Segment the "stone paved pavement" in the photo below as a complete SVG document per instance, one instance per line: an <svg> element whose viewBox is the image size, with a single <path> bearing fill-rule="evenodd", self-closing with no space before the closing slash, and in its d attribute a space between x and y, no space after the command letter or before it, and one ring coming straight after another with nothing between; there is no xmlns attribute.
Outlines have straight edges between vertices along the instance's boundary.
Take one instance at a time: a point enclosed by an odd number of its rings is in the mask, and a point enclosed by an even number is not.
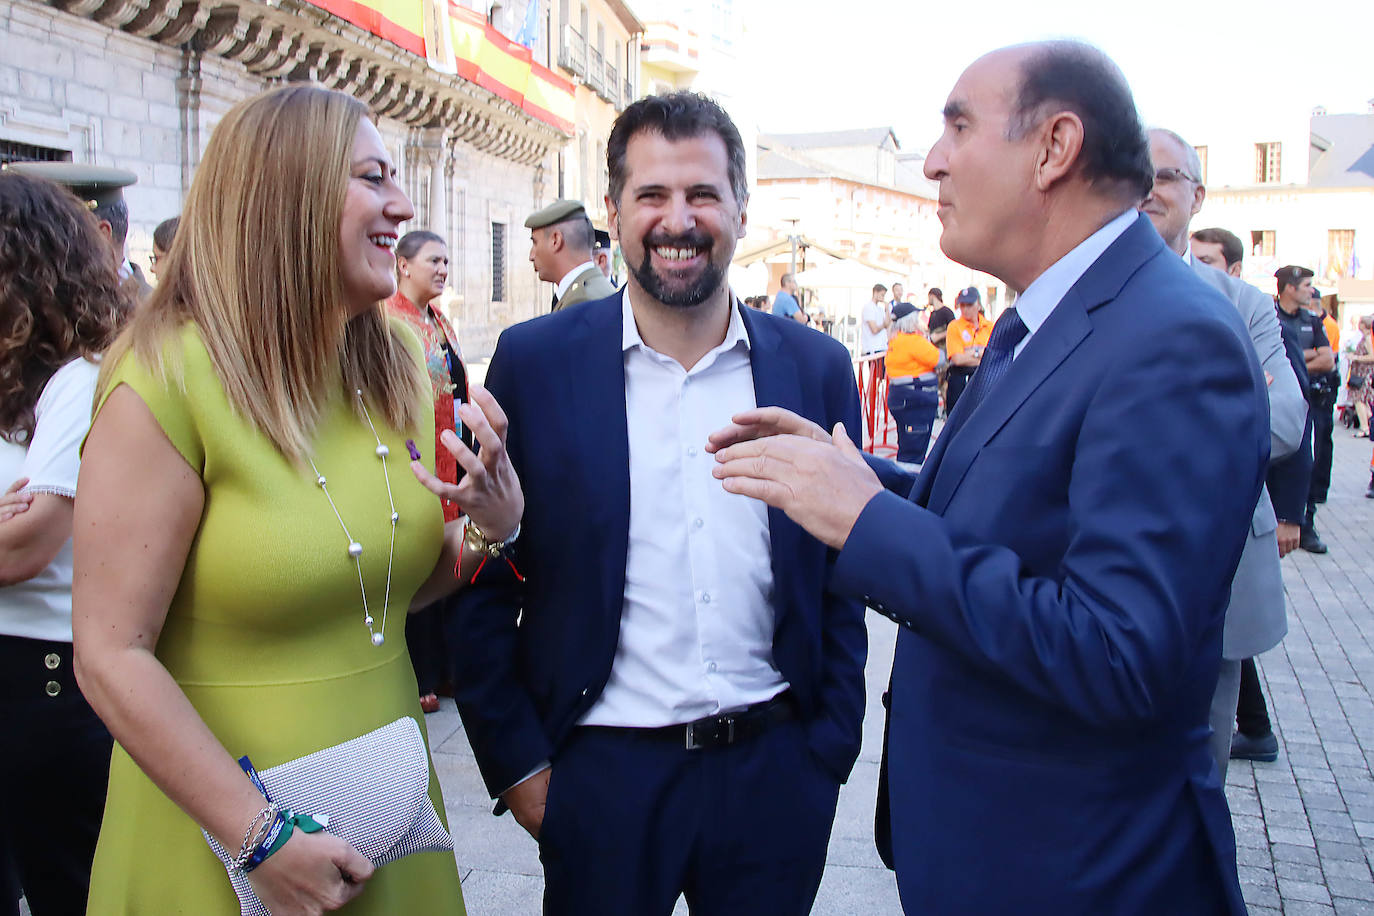
<svg viewBox="0 0 1374 916"><path fill-rule="evenodd" d="M1277 763L1231 763L1227 791L1237 836L1239 866L1246 900L1254 916L1325 914L1374 914L1374 885L1369 864L1374 860L1374 707L1368 690L1374 680L1374 501L1363 498L1369 479L1370 442L1336 428L1332 491L1317 517L1317 527L1331 551L1322 557L1297 551L1284 561L1284 577L1290 603L1290 631L1283 644L1261 657L1260 667L1281 749Z"/></svg>
<svg viewBox="0 0 1374 916"><path fill-rule="evenodd" d="M1338 427L1332 492L1318 516L1318 527L1331 549L1324 557L1298 551L1283 563L1290 604L1290 633L1283 645L1267 654L1259 662L1282 752L1276 763L1232 762L1228 777L1228 798L1233 812L1244 895L1253 916L1374 915L1374 774L1374 705L1368 691L1374 680L1374 500L1364 499L1371 445ZM456 842L469 912L475 916L524 916L538 913L542 883L535 845L509 817L493 818L459 721L449 700L442 711L427 718ZM882 722L879 699L890 665L896 628L886 620L870 614L869 702L863 749L850 782L842 790L824 878L815 909L816 914L900 914L894 881L873 852L871 830Z"/></svg>

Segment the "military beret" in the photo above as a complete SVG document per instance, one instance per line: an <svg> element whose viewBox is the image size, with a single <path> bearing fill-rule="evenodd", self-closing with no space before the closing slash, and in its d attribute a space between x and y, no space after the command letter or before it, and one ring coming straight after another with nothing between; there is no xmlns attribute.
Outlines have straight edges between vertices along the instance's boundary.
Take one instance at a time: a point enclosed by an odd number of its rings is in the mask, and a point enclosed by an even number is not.
<svg viewBox="0 0 1374 916"><path fill-rule="evenodd" d="M138 177L134 172L117 168L70 162L24 162L9 162L3 168L27 176L43 178L67 187L91 208L108 205L123 200L122 188L136 183Z"/></svg>
<svg viewBox="0 0 1374 916"><path fill-rule="evenodd" d="M552 203L530 215L524 222L526 228L534 229L547 227L564 221L578 215L585 215L585 207L581 201L562 199Z"/></svg>
<svg viewBox="0 0 1374 916"><path fill-rule="evenodd" d="M1281 268L1275 272L1274 276L1277 280L1295 285L1305 278L1310 278L1314 276L1314 272L1308 268L1294 265L1290 265Z"/></svg>

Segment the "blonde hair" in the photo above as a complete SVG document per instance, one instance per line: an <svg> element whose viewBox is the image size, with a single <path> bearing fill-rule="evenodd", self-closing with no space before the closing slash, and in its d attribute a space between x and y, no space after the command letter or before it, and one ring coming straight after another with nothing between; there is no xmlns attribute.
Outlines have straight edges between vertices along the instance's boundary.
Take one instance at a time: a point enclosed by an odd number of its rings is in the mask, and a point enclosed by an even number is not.
<svg viewBox="0 0 1374 916"><path fill-rule="evenodd" d="M166 345L189 321L198 330L231 405L289 458L298 462L306 458L321 411L333 384L350 394L358 388L395 429L416 430L427 411L426 381L420 366L379 303L349 320L343 302L340 227L357 126L370 114L362 102L342 93L303 83L270 90L235 105L215 128L193 182L158 287L105 358L98 390L103 394L120 359L131 353L163 380L183 383L182 366L167 358Z"/></svg>

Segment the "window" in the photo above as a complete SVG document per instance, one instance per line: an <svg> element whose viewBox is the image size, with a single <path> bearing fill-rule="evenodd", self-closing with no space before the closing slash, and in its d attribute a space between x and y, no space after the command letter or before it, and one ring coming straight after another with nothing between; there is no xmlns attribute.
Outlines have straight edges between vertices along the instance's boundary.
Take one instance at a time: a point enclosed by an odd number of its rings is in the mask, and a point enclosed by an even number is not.
<svg viewBox="0 0 1374 916"><path fill-rule="evenodd" d="M1199 173L1196 177L1205 185L1208 180L1208 147L1204 145L1193 147L1199 159Z"/></svg>
<svg viewBox="0 0 1374 916"><path fill-rule="evenodd" d="M1256 160L1255 183L1276 183L1280 182L1281 146L1280 142L1255 143Z"/></svg>
<svg viewBox="0 0 1374 916"><path fill-rule="evenodd" d="M34 161L71 161L72 154L68 151L12 141L0 140L0 165L11 162Z"/></svg>
<svg viewBox="0 0 1374 916"><path fill-rule="evenodd" d="M492 287L491 302L506 302L506 267L507 263L506 250L506 224L492 221L491 230L492 250L491 254L492 264Z"/></svg>
<svg viewBox="0 0 1374 916"><path fill-rule="evenodd" d="M1353 261L1355 233L1354 229L1328 230L1327 275L1340 277L1347 276L1353 276Z"/></svg>
<svg viewBox="0 0 1374 916"><path fill-rule="evenodd" d="M1275 230L1258 230L1250 232L1252 245L1251 252L1253 256L1262 257L1273 257L1275 252Z"/></svg>

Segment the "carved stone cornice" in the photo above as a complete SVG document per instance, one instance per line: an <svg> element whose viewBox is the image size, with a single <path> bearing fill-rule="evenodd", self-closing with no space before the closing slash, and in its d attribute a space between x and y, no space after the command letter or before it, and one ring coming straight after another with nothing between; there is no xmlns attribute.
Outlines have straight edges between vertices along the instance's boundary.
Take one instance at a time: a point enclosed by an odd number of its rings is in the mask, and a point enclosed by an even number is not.
<svg viewBox="0 0 1374 916"><path fill-rule="evenodd" d="M435 129L491 155L522 164L535 164L567 142L568 136L555 127L533 118L519 107L462 78L437 72L422 58L301 0L46 0L54 7L168 46L183 47L238 63L265 80L312 80L360 98L378 114L416 128Z"/></svg>

